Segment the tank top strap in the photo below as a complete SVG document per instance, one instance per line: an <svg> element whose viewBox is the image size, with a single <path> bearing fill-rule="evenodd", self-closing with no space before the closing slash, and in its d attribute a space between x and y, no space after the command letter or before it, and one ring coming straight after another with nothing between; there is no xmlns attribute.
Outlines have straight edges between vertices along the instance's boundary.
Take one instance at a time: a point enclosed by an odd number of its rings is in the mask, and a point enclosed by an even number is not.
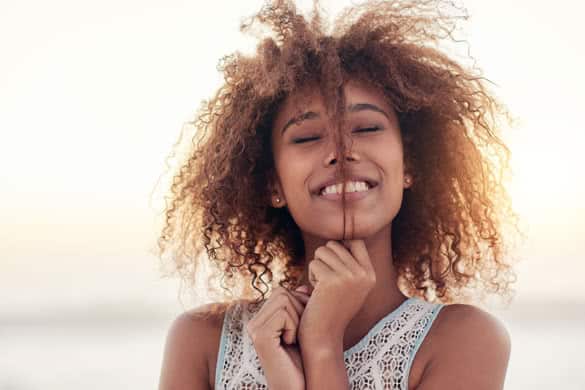
<svg viewBox="0 0 585 390"><path fill-rule="evenodd" d="M222 327L218 356L216 364L215 389L239 389L244 385L261 390L268 388L260 362L254 348L253 343L245 329L246 324L255 313L259 310L260 306L244 300L240 300L231 304L226 310Z"/></svg>
<svg viewBox="0 0 585 390"><path fill-rule="evenodd" d="M437 317L440 311L445 305L440 303L431 303L416 297L416 309L420 312L416 317L416 321L413 326L408 332L408 336L411 341L409 344L410 348L408 359L405 372L406 372L404 380L404 390L408 389L409 374L415 356L428 333L433 323Z"/></svg>
<svg viewBox="0 0 585 390"><path fill-rule="evenodd" d="M224 318L221 332L219 349L216 363L215 378L215 384L214 388L217 389L222 380L225 359L225 355L228 335L228 329L230 325L231 319L233 315L233 307L231 304L226 310L224 314Z"/></svg>

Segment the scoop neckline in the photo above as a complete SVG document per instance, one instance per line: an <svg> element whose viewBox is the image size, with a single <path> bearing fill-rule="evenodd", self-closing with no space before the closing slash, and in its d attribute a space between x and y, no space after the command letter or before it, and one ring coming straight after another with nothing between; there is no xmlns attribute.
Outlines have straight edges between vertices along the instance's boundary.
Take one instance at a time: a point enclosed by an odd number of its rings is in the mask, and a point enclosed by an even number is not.
<svg viewBox="0 0 585 390"><path fill-rule="evenodd" d="M387 322L393 319L405 308L407 304L415 300L417 297L409 297L403 301L400 305L393 310L387 314L381 319L370 329L366 335L361 338L358 342L348 349L344 351L344 358L348 357L352 354L358 349L363 347L375 333L379 331Z"/></svg>

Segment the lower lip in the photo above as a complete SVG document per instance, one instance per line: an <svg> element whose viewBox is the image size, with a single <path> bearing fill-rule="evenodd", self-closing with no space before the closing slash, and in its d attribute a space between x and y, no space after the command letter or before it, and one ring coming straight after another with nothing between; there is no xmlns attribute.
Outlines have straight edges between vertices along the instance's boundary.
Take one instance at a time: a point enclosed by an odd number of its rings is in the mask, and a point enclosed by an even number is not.
<svg viewBox="0 0 585 390"><path fill-rule="evenodd" d="M359 200L364 198L374 190L378 186L374 186L365 191L351 192L346 192L345 197L346 201L354 201ZM342 193L335 193L331 194L320 194L318 197L326 200L337 201L341 201L342 197Z"/></svg>

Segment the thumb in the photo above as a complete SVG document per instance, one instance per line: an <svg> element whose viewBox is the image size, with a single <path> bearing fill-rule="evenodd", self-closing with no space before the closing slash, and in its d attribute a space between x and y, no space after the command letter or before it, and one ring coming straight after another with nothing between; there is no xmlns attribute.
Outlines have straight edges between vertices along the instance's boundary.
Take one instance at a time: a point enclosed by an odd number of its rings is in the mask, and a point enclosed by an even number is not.
<svg viewBox="0 0 585 390"><path fill-rule="evenodd" d="M307 294L309 293L309 287L305 285L301 285L295 289L295 291Z"/></svg>

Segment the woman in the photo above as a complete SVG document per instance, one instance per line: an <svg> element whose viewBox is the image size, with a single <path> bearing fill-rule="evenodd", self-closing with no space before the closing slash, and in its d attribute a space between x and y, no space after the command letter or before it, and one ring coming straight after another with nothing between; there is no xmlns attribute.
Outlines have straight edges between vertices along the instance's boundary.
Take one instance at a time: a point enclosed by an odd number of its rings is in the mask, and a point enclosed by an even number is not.
<svg viewBox="0 0 585 390"><path fill-rule="evenodd" d="M167 222L160 239L161 253L178 241L172 263L187 282L196 280L204 249L226 292L224 302L201 306L178 317L169 332L160 382L160 389L221 388L323 389L364 388L371 389L502 388L510 352L510 337L499 320L469 302L488 293L509 296L513 270L505 260L504 223L515 220L502 180L509 152L497 134L496 114L506 114L486 90L481 78L428 45L452 32L457 18L450 2L389 1L367 3L341 13L330 34L316 7L309 21L288 0L268 3L243 29L262 22L275 33L260 43L254 56L232 55L221 63L226 82L202 110L195 124L199 131L196 146L174 180Z"/></svg>

